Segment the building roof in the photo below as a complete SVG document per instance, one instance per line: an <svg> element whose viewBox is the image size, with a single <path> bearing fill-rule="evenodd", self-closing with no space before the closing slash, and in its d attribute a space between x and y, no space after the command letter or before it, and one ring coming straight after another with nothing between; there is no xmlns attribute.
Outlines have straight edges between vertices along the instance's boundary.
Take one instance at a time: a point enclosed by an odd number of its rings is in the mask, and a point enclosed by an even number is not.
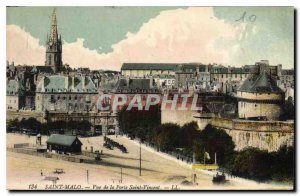
<svg viewBox="0 0 300 196"><path fill-rule="evenodd" d="M105 93L109 92L115 89L118 83L119 82L115 79L111 79L113 80L108 80L107 82L101 83L100 87L99 88Z"/></svg>
<svg viewBox="0 0 300 196"><path fill-rule="evenodd" d="M37 86L37 92L57 92L55 93L63 92L67 92L88 93L97 93L97 89L89 76L72 76L74 77L69 76L54 75L50 76L46 76L41 80Z"/></svg>
<svg viewBox="0 0 300 196"><path fill-rule="evenodd" d="M6 95L12 95L10 96L17 95L23 95L24 91L24 87L21 83L20 81L14 80L10 80L7 82L6 91Z"/></svg>
<svg viewBox="0 0 300 196"><path fill-rule="evenodd" d="M116 86L116 90L117 92L126 91L132 91L141 90L152 91L156 91L158 90L156 86L155 85L151 85L151 83L153 79L139 79L136 78L132 79L121 79L117 82Z"/></svg>
<svg viewBox="0 0 300 196"><path fill-rule="evenodd" d="M175 76L173 75L162 74L158 76L160 77L158 78L163 79L175 79Z"/></svg>
<svg viewBox="0 0 300 196"><path fill-rule="evenodd" d="M258 75L253 75L247 78L243 83L238 90L239 91L257 93L283 93L283 91L278 87L276 83L269 74L266 73L266 71L264 71Z"/></svg>
<svg viewBox="0 0 300 196"><path fill-rule="evenodd" d="M217 65L213 66L211 70L213 74L214 73L228 73L229 68L222 65Z"/></svg>
<svg viewBox="0 0 300 196"><path fill-rule="evenodd" d="M32 73L54 73L52 67L48 66L34 66L31 70Z"/></svg>
<svg viewBox="0 0 300 196"><path fill-rule="evenodd" d="M178 64L170 63L123 63L121 70L174 70L176 69Z"/></svg>
<svg viewBox="0 0 300 196"><path fill-rule="evenodd" d="M51 144L55 144L65 146L71 146L76 140L78 141L80 145L82 145L81 141L75 136L64 135L56 134L52 134L46 142L46 143Z"/></svg>
<svg viewBox="0 0 300 196"><path fill-rule="evenodd" d="M294 75L294 69L282 69L281 72L282 75Z"/></svg>

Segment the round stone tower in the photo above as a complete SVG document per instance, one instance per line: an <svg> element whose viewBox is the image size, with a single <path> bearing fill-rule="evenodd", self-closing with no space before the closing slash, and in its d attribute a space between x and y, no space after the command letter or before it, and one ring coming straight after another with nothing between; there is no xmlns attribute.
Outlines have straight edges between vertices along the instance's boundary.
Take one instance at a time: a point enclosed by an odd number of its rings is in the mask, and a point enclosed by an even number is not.
<svg viewBox="0 0 300 196"><path fill-rule="evenodd" d="M284 103L284 92L279 88L274 80L270 75L264 71L257 75L253 75L247 78L240 87L237 91L238 105L238 110L239 118L243 119L256 120L278 120L281 114L282 110L282 106Z"/></svg>

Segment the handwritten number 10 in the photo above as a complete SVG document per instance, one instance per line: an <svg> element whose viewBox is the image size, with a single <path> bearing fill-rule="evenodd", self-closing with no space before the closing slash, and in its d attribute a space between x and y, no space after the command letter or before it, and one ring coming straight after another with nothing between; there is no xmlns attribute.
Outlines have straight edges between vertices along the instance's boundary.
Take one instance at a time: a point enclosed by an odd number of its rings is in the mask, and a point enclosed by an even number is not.
<svg viewBox="0 0 300 196"><path fill-rule="evenodd" d="M247 20L251 22L255 22L256 18L256 15L251 15L246 17L247 13L245 10L243 14L244 15L240 16L242 17L235 21L240 21L245 22L243 21Z"/></svg>

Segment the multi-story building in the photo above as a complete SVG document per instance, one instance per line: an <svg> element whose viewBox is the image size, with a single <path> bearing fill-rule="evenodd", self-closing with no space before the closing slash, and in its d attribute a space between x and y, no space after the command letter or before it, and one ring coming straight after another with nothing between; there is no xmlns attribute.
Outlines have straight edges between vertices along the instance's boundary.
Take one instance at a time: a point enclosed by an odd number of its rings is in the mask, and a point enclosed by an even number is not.
<svg viewBox="0 0 300 196"><path fill-rule="evenodd" d="M60 112L83 112L96 111L97 88L95 86L90 77L84 76L66 76L55 75L51 76L46 76L41 80L37 86L35 103L37 111Z"/></svg>
<svg viewBox="0 0 300 196"><path fill-rule="evenodd" d="M168 75L175 75L175 72L178 64L164 63L124 63L121 68L121 73L123 76L130 77L145 77L149 76Z"/></svg>
<svg viewBox="0 0 300 196"><path fill-rule="evenodd" d="M294 70L292 69L282 69L280 79L280 87L284 89L288 88L289 87L294 88L294 78L295 80L294 74Z"/></svg>
<svg viewBox="0 0 300 196"><path fill-rule="evenodd" d="M253 73L249 72L248 70L243 68L229 67L222 66L220 65L221 66L216 66L212 68L211 73L211 86L216 89L218 90L216 91L222 92L226 94L230 94L236 92L236 90L243 81Z"/></svg>
<svg viewBox="0 0 300 196"><path fill-rule="evenodd" d="M175 76L173 75L159 75L161 76L154 77L154 79L157 85L157 87L162 89L169 90L173 89L175 86Z"/></svg>
<svg viewBox="0 0 300 196"><path fill-rule="evenodd" d="M196 84L195 83L195 78L197 75L197 65L195 64L182 64L178 65L175 75L175 88L182 89L186 90L187 89L193 88Z"/></svg>
<svg viewBox="0 0 300 196"><path fill-rule="evenodd" d="M8 111L11 110L16 111L24 107L25 103L24 94L25 89L24 88L20 81L16 80L10 80L7 82L6 91L6 108Z"/></svg>

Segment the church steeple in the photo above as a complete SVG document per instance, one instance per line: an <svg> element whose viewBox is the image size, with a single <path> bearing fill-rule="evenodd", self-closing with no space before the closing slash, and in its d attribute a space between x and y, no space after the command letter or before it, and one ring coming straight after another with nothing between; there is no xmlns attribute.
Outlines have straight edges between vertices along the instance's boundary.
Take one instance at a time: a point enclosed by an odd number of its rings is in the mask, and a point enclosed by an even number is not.
<svg viewBox="0 0 300 196"><path fill-rule="evenodd" d="M58 29L56 13L55 8L52 15L51 27L50 31L50 35L47 34L47 41L46 58L45 65L47 66L51 66L54 72L60 71L62 67L62 49L61 36L58 37Z"/></svg>
<svg viewBox="0 0 300 196"><path fill-rule="evenodd" d="M50 37L51 41L55 43L56 42L58 41L58 37L57 26L57 21L55 9L53 10L52 19L51 30Z"/></svg>

